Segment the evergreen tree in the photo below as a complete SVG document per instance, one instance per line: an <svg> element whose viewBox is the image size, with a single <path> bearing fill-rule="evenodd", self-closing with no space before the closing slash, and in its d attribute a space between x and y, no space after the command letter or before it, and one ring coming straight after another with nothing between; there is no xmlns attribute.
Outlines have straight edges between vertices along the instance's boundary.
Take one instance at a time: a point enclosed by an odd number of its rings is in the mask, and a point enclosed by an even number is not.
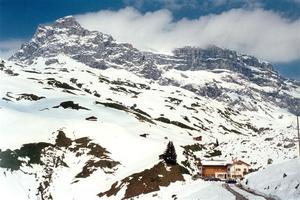
<svg viewBox="0 0 300 200"><path fill-rule="evenodd" d="M170 141L168 144L166 149L163 155L163 157L164 161L168 164L175 165L177 163L176 158L177 160L177 155L175 151L175 146L174 148L173 142Z"/></svg>
<svg viewBox="0 0 300 200"><path fill-rule="evenodd" d="M219 146L219 143L217 138L216 140L215 147Z"/></svg>

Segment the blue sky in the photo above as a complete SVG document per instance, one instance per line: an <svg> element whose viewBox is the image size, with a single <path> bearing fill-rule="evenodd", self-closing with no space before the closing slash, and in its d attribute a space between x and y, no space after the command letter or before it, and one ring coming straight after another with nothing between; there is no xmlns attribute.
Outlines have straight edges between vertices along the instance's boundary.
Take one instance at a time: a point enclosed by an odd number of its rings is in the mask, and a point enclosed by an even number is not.
<svg viewBox="0 0 300 200"><path fill-rule="evenodd" d="M281 73L289 77L300 79L300 51L297 47L300 43L297 36L292 34L300 30L300 0L211 0L207 1L201 0L120 0L11 0L0 0L0 49L3 52L11 53L10 49L17 49L21 42L31 38L38 24L51 22L58 18L68 15L77 15L93 12L97 14L87 14L78 18L83 22L85 26L97 30L96 19L93 25L86 22L101 16L110 21L110 17L116 20L116 24L124 23L123 17L126 13L134 18L139 17L142 19L129 20L125 21L130 26L139 22L143 23L146 19L146 13L149 13L151 22L161 18L166 20L165 24L157 20L157 23L167 27L157 27L161 29L172 29L172 31L168 32L168 36L180 37L179 32L174 26L187 27L202 26L205 21L209 21L212 25L204 24L209 27L214 26L218 26L218 24L212 24L215 21L224 22L223 18L233 21L243 17L243 23L249 23L249 27L256 27L253 32L257 31L261 25L247 19L247 17L255 19L271 18L265 22L266 26L262 32L274 27L281 30L279 35L280 41L286 42L289 46L280 44L275 37L273 47L267 44L272 44L272 40L266 42L265 50L258 46L261 44L257 41L265 41L267 37L265 36L253 42L254 38L259 37L258 33L253 34L253 38L249 40L247 44L241 44L241 40L235 40L235 38L240 38L240 35L245 33L235 33L225 42L220 42L217 37L210 41L212 42L216 41L217 45L227 48L230 48L257 56L267 60L273 63ZM116 36L117 39L124 40L128 39L131 42L142 48L146 45L140 41L136 41L125 34L125 36ZM113 35L119 31L105 26L105 21L99 18L100 23L102 23L100 30L104 30ZM167 34L165 31L158 31L149 36L160 37ZM195 46L203 46L203 41L195 40ZM194 40L182 40L182 42L192 43ZM111 10L110 14L104 13L104 11ZM128 11L123 9L127 7L131 7ZM278 52L274 52L274 48L278 48ZM172 46L165 47L160 48L167 49ZM192 23L194 26L186 26ZM196 28L194 32L200 32ZM199 35L205 38L207 35ZM191 35L189 32L183 34ZM224 31L224 28L217 31ZM243 45L248 47L243 49ZM271 31L276 32L275 28ZM212 15L216 17L208 17ZM140 35L144 35L143 31ZM156 48L156 46L148 48ZM251 34L252 29L249 29Z"/></svg>

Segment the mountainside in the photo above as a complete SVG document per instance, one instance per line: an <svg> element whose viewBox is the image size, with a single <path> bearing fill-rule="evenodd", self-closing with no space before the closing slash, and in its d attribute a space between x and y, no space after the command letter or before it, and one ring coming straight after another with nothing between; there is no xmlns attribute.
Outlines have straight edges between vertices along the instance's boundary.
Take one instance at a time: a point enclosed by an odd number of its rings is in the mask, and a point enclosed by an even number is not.
<svg viewBox="0 0 300 200"><path fill-rule="evenodd" d="M253 174L249 174L242 183L243 187L258 191L263 194L266 194L272 197L272 196L278 198L284 199L295 200L299 199L300 193L299 195L300 179L299 181L300 173L299 169L300 165L300 159L295 159L291 160L269 166Z"/></svg>
<svg viewBox="0 0 300 200"><path fill-rule="evenodd" d="M193 190L178 190L179 187L211 188L210 184L200 180L192 181L199 173L198 164L205 159L226 159L239 158L249 163L253 169L257 169L269 163L293 158L297 155L295 123L296 119L294 114L300 111L300 82L285 79L273 70L272 65L250 56L241 55L233 51L212 46L205 49L190 47L175 49L173 55L163 55L139 51L129 44L118 44L111 36L82 28L75 18L69 16L58 20L52 24L38 27L34 37L7 61L0 63L0 142L0 188L5 188L7 199L97 199L101 198L116 199L136 197L147 199L151 198L174 199L194 198L194 194L218 198L219 193L203 191L199 194ZM167 166L158 156L164 152L169 141L173 141L176 150L178 166ZM229 199L234 197L219 185L213 190L221 190Z"/></svg>
<svg viewBox="0 0 300 200"><path fill-rule="evenodd" d="M300 99L290 94L295 88L300 86L300 83L295 81L291 82L280 77L278 73L274 71L271 64L261 61L251 56L241 55L233 51L212 46L205 49L190 47L175 49L173 56L162 55L139 51L130 44L119 44L111 36L95 31L90 31L81 27L74 17L70 16L57 20L54 24L43 26L39 26L32 40L28 43L23 45L19 51L9 59L19 61L31 64L39 57L48 58L45 64L48 65L58 61L53 57L63 54L77 61L94 68L105 69L109 68L124 69L146 78L156 80L163 85L168 85L179 86L203 96L213 97L223 101L230 101L227 96L228 93L243 93L255 102L257 98L253 97L257 92L265 100L271 101L279 106L283 108L288 108L291 113L299 112ZM234 88L224 84L220 84L211 80L204 85L187 80L189 77L183 77L184 81L168 76L170 74L164 72L199 71L201 70L211 70L217 72L236 72L238 78L233 75L229 75L223 78L225 83L232 83L236 85ZM245 83L244 80L250 84Z"/></svg>

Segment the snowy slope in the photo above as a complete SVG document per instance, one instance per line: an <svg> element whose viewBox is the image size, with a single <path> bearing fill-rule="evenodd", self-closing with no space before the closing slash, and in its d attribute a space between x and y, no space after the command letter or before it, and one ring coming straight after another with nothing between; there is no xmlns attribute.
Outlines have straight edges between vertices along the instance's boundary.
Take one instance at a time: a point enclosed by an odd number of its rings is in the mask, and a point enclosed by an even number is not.
<svg viewBox="0 0 300 200"><path fill-rule="evenodd" d="M245 179L242 183L243 187L258 191L263 194L282 199L291 200L296 200L300 199L300 159L294 159L292 160L284 161L284 162L268 166L254 173L247 175Z"/></svg>
<svg viewBox="0 0 300 200"><path fill-rule="evenodd" d="M93 175L86 179L72 184L76 180L76 176L90 157L76 158L72 152L61 152L61 149L57 149L54 155L62 157L69 169L63 167L56 169L50 168L56 172L51 179L51 183L44 197L50 194L55 199L82 199L82 195L90 199L97 198L97 193L109 188L113 182L133 173L150 167L158 162L158 157L164 150L169 139L173 140L180 152L180 145L185 145L193 142L192 138L185 131L178 127L167 125L157 125L150 123L143 123L137 119L135 115L128 112L106 107L100 104L96 104L95 101L112 102L105 98L114 97L115 90L110 90L110 85L99 83L99 76L91 75L87 78L92 71L99 73L98 71L71 61L62 56L62 60L67 59L69 63L68 70L75 72L69 75L83 82L88 79L87 85L94 80L97 91L102 97L97 97L82 89L71 90L73 94L68 93L63 89L48 85L46 79L53 76L46 72L42 74L32 73L31 68L20 66L6 61L5 67L1 73L1 109L1 150L16 149L27 143L47 142L54 143L57 131L61 130L74 140L83 137L87 137L109 150L111 158L121 164L113 176L97 170ZM17 198L13 194L18 187L23 191L17 199L35 199L40 179L36 180L33 175L43 177L41 170L44 166L35 165L30 167L22 163L21 171L2 170L1 175L5 177L2 188L6 188L7 197ZM67 100L71 100L83 107L90 110L78 110L58 108L52 108ZM35 101L17 98L26 93L45 98ZM19 75L15 76L8 75L6 66L10 66ZM69 78L64 71L61 76L57 76L60 81L69 82ZM91 116L96 116L98 121L88 121L84 119ZM125 97L123 93L116 95L116 99ZM59 72L61 68L54 68L49 70ZM150 134L146 138L139 136L145 133ZM1 163L2 167L7 168L5 160ZM87 187L86 192L80 192ZM77 67L72 69L75 63ZM132 98L129 94L128 100ZM91 70L87 74L86 70Z"/></svg>

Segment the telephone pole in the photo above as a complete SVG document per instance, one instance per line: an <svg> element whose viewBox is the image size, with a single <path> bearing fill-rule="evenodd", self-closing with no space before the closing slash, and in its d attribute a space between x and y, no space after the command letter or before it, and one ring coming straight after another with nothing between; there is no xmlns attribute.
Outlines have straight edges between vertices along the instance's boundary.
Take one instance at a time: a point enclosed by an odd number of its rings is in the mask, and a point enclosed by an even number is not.
<svg viewBox="0 0 300 200"><path fill-rule="evenodd" d="M299 154L299 158L300 156L300 136L299 123L299 118L298 117L299 117L297 114L297 125L298 136L298 140Z"/></svg>

